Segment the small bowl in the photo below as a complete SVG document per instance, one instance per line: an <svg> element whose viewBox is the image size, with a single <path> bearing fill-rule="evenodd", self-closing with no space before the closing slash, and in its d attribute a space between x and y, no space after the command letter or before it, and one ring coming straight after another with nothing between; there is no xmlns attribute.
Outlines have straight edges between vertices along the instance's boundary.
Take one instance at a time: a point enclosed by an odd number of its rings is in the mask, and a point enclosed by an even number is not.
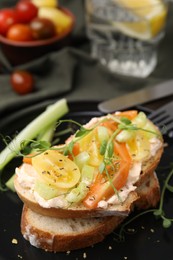
<svg viewBox="0 0 173 260"><path fill-rule="evenodd" d="M0 42L1 48L4 54L10 63L14 66L23 64L38 58L47 53L58 50L68 45L70 41L70 35L74 27L75 19L74 15L67 9L65 8L59 8L66 14L71 17L72 21L71 26L65 31L61 35L57 35L48 39L31 41L24 42L14 41L7 39L7 38L0 35Z"/></svg>

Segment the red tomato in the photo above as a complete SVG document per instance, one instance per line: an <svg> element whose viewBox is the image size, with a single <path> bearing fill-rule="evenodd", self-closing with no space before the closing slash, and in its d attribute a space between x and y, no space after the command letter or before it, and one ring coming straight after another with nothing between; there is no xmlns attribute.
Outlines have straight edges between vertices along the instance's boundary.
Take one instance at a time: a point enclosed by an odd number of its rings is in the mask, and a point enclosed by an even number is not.
<svg viewBox="0 0 173 260"><path fill-rule="evenodd" d="M32 36L32 31L30 27L28 26L30 25L20 24L16 24L12 26L11 26L7 32L6 37L11 40L18 41L31 41L33 39Z"/></svg>
<svg viewBox="0 0 173 260"><path fill-rule="evenodd" d="M29 93L33 91L34 87L34 81L33 77L29 72L25 71L14 71L11 75L10 79L13 90L19 94L23 95Z"/></svg>
<svg viewBox="0 0 173 260"><path fill-rule="evenodd" d="M0 34L1 34L5 36L7 32L10 27L18 22L18 20L17 15L15 10L11 9L4 9L0 10Z"/></svg>
<svg viewBox="0 0 173 260"><path fill-rule="evenodd" d="M33 38L37 40L41 39L45 39L53 37L56 33L55 24L54 26L53 22L46 18L36 18L31 21L30 26L32 30L33 36Z"/></svg>
<svg viewBox="0 0 173 260"><path fill-rule="evenodd" d="M18 17L19 21L22 23L28 23L37 16L38 12L38 8L31 2L27 0L21 0L16 6L16 10Z"/></svg>

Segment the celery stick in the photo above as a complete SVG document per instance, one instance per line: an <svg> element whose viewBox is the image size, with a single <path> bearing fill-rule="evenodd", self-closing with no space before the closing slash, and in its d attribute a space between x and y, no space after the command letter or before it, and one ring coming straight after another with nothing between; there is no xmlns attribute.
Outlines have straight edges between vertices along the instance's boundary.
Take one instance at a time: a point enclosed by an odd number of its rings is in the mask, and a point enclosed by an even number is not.
<svg viewBox="0 0 173 260"><path fill-rule="evenodd" d="M19 152L21 148L21 143L25 140L27 140L35 138L41 131L60 118L68 112L68 106L66 100L67 99L62 99L51 105L41 114L26 126L10 143L0 154L0 170L2 170L10 161L12 159L16 156L17 152Z"/></svg>
<svg viewBox="0 0 173 260"><path fill-rule="evenodd" d="M55 131L56 122L52 122L54 123L52 124L47 127L45 128L47 129L42 130L40 134L38 135L37 140L42 140L46 141L51 142Z"/></svg>
<svg viewBox="0 0 173 260"><path fill-rule="evenodd" d="M15 192L14 181L15 174L12 175L12 176L5 184L8 189L14 192Z"/></svg>
<svg viewBox="0 0 173 260"><path fill-rule="evenodd" d="M43 130L42 131L37 137L37 140L41 140L39 141L43 140L49 142L51 142L55 131L55 127L56 123L55 121L54 123L50 125ZM15 172L10 179L5 183L5 186L10 190L14 192L15 192L14 181ZM32 154L32 151L31 152Z"/></svg>

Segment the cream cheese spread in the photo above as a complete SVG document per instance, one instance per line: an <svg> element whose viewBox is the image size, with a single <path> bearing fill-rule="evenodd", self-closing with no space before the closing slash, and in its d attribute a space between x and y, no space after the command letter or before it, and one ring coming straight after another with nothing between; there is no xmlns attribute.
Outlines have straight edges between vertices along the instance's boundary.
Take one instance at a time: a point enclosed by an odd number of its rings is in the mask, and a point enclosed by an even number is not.
<svg viewBox="0 0 173 260"><path fill-rule="evenodd" d="M32 165L24 163L20 168L16 168L16 173L18 177L18 181L20 185L24 188L30 189L30 192L34 194L33 195L35 199L41 207L48 208L54 207L59 208L65 208L69 206L69 204L65 198L65 196L63 195L58 196L54 198L47 200L43 199L38 193L34 191L34 185L35 181L38 177L38 175ZM139 178L141 170L142 165L141 162L135 162L130 170L127 182L125 186L118 192L118 197L117 194L116 194L106 201L103 200L98 203L98 207L102 208L106 208L110 205L117 205L123 202L127 198L129 193L135 190L136 188L135 184ZM150 146L151 156L155 156L158 149L162 146L162 142L156 138L152 138L150 142ZM96 122L97 118L94 118L93 121Z"/></svg>

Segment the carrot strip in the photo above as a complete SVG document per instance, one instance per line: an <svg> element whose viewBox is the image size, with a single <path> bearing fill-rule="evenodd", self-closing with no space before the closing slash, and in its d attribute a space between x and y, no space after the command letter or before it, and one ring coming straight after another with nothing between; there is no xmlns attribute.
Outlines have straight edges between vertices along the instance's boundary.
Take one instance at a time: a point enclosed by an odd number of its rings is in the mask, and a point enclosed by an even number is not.
<svg viewBox="0 0 173 260"><path fill-rule="evenodd" d="M97 175L98 176L93 184L90 188L90 190L83 202L83 203L86 207L91 209L97 207L99 201L107 199L112 196L115 192L115 190L119 190L126 184L129 172L131 165L131 158L129 154L125 144L123 143L119 143L115 142L114 145L114 152L118 155L120 156L119 164L119 168L117 172L115 172L113 177L110 183L104 181L104 177L102 173ZM109 168L108 166L107 171Z"/></svg>
<svg viewBox="0 0 173 260"><path fill-rule="evenodd" d="M136 111L138 110L131 110L127 111L124 111L117 113L117 116L129 118L127 119L131 120L136 117L138 112Z"/></svg>
<svg viewBox="0 0 173 260"><path fill-rule="evenodd" d="M32 163L32 156L35 154L29 154L28 157L23 157L23 163L33 164Z"/></svg>
<svg viewBox="0 0 173 260"><path fill-rule="evenodd" d="M113 131L114 132L117 128L117 123L116 122L112 120L107 120L109 121L105 121L100 124L100 125L104 126L109 129Z"/></svg>

